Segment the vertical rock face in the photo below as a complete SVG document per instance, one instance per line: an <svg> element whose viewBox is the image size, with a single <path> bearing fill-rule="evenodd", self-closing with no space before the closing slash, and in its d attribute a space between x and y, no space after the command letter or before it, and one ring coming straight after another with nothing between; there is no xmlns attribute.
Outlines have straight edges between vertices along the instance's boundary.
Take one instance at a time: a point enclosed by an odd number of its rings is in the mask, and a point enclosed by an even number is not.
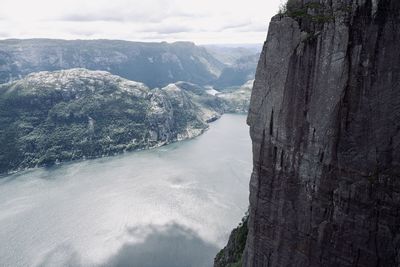
<svg viewBox="0 0 400 267"><path fill-rule="evenodd" d="M244 257L244 266L399 266L400 262L400 16L400 0L329 0L311 1L291 0L285 13L274 17L271 22L267 39L258 66L248 119L253 143L254 168L250 184L250 207L249 230Z"/></svg>

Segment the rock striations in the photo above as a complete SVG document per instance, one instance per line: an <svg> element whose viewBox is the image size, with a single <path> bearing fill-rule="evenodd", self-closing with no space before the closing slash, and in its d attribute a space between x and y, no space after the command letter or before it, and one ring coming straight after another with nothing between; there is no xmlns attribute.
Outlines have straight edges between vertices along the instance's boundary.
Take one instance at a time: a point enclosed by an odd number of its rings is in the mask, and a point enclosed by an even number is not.
<svg viewBox="0 0 400 267"><path fill-rule="evenodd" d="M243 258L243 266L400 266L400 16L400 0L327 0L313 1L290 0L286 9L272 19L267 39L258 66L248 118L253 146L254 168L250 183L250 204L249 231Z"/></svg>

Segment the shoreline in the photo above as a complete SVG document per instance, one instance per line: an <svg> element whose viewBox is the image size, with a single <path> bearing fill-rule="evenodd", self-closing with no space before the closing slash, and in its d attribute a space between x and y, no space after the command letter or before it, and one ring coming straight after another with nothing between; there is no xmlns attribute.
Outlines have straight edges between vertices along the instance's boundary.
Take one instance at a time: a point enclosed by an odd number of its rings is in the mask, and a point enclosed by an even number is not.
<svg viewBox="0 0 400 267"><path fill-rule="evenodd" d="M4 179L8 176L14 175L43 168L51 168L62 165L72 163L76 163L85 161L90 160L94 160L98 159L115 157L129 153L132 153L144 151L148 151L180 142L187 141L194 139L202 135L210 129L210 125L215 122L221 119L224 115L228 114L235 115L247 115L247 113L225 113L218 117L214 117L207 122L208 127L202 130L199 134L182 139L175 139L171 141L165 142L160 142L156 145L149 147L145 148L141 148L130 150L123 150L119 152L114 153L114 155L105 155L90 157L83 157L75 159L68 160L56 162L51 165L38 165L38 166L22 168L1 173L0 174L0 180Z"/></svg>

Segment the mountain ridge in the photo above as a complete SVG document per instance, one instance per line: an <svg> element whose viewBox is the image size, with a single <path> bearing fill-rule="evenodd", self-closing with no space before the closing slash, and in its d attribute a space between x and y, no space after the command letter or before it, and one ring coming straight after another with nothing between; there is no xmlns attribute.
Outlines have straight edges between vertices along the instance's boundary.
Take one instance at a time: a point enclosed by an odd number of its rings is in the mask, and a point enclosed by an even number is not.
<svg viewBox="0 0 400 267"><path fill-rule="evenodd" d="M114 155L126 151L147 149L198 136L208 129L208 123L218 119L224 112L243 112L247 111L251 89L250 83L234 91L217 96L209 94L205 88L195 84L181 81L164 87L151 89L143 83L129 80L105 71L93 71L82 68L32 73L19 80L0 85L0 125L5 125L0 130L0 173L38 166L46 166L65 161Z"/></svg>
<svg viewBox="0 0 400 267"><path fill-rule="evenodd" d="M175 81L182 80L204 85L216 79L225 65L210 55L206 49L189 42L181 42L169 43L165 42L155 43L135 42L120 40L73 40L51 39L7 39L0 41L0 83L4 83L12 80L19 79L32 72L45 71L51 71L81 67L93 70L104 70L128 79L142 82L151 87L161 87Z"/></svg>

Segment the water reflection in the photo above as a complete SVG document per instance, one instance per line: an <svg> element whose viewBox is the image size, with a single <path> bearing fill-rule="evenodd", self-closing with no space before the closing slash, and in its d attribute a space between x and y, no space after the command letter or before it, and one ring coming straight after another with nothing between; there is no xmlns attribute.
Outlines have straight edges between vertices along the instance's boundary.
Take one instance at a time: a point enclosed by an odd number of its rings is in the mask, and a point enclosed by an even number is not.
<svg viewBox="0 0 400 267"><path fill-rule="evenodd" d="M105 263L100 266L107 266L124 267L128 266L137 267L185 267L189 266L198 267L212 266L212 261L218 250L216 246L203 240L193 231L178 224L172 224L161 228L153 226L148 226L148 229L134 229L135 232L140 231L151 231L142 243L126 244L119 250L117 254L113 256Z"/></svg>
<svg viewBox="0 0 400 267"><path fill-rule="evenodd" d="M247 208L249 175L251 171L251 147L244 116L225 115L212 125L211 129L198 138L153 150L127 154L114 157L63 164L50 168L41 168L12 175L0 180L0 266L180 266L211 266L214 255L226 242L230 231L240 220Z"/></svg>
<svg viewBox="0 0 400 267"><path fill-rule="evenodd" d="M203 240L192 230L176 223L163 226L148 225L148 226L129 228L126 235L130 235L136 239L138 236L141 240L134 243L126 243L113 255L103 263L96 265L103 267L184 267L190 266L195 267L204 267L212 265L212 260L218 250L216 246ZM82 260L78 252L74 250L69 244L63 244L48 252L38 266L42 267L65 266L83 266Z"/></svg>

